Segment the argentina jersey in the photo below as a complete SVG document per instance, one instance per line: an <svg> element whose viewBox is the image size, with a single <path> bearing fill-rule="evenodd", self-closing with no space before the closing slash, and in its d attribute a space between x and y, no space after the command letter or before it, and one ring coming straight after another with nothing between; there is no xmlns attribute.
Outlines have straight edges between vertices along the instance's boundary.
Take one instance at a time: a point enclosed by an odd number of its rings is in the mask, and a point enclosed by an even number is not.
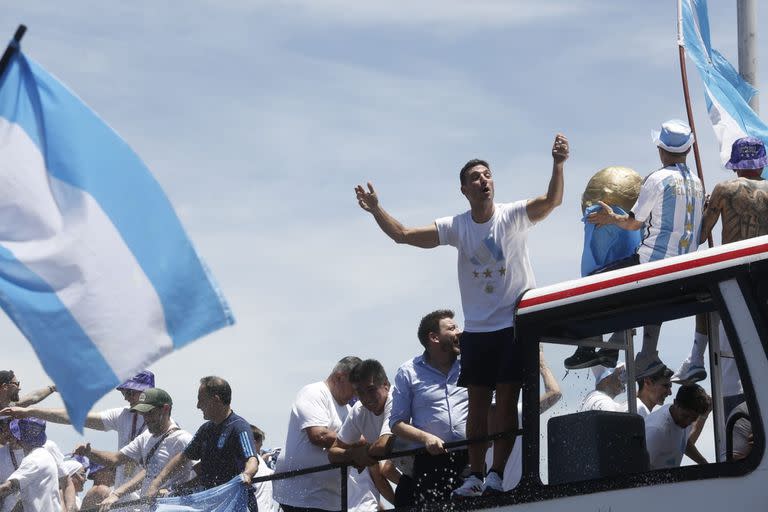
<svg viewBox="0 0 768 512"><path fill-rule="evenodd" d="M644 181L637 201L632 210L637 220L644 222L642 242L637 252L641 263L658 260L695 251L698 247L702 219L704 196L703 187L697 176L693 175L685 164L676 164L651 173Z"/></svg>

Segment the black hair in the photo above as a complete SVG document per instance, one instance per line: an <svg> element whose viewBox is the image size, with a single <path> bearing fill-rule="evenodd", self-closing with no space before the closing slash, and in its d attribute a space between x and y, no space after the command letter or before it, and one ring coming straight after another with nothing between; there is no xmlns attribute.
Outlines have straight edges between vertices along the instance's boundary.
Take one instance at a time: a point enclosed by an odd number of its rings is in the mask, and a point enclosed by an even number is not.
<svg viewBox="0 0 768 512"><path fill-rule="evenodd" d="M230 405L231 401L231 388L228 382L222 378L215 376L207 376L200 379L200 382L204 390L211 396L218 396L224 405Z"/></svg>
<svg viewBox="0 0 768 512"><path fill-rule="evenodd" d="M490 165L485 160L479 159L471 159L461 168L460 173L460 184L464 186L465 182L466 174L473 168L478 165L482 165L490 170Z"/></svg>
<svg viewBox="0 0 768 512"><path fill-rule="evenodd" d="M439 324L442 319L447 318L454 318L454 313L452 310L445 309L441 310L437 310L430 313L423 317L420 322L417 333L418 338L422 345L426 348L430 333L435 333L439 332Z"/></svg>
<svg viewBox="0 0 768 512"><path fill-rule="evenodd" d="M377 386L389 384L385 369L383 367L380 362L374 359L368 359L363 361L355 367L349 375L349 380L352 385L366 382L370 379L373 379L373 383Z"/></svg>

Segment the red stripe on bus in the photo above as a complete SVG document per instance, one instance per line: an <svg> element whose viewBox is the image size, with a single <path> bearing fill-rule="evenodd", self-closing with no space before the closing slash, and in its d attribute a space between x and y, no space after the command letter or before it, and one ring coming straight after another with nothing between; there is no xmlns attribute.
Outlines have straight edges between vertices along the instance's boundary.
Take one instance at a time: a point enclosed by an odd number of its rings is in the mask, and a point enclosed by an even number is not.
<svg viewBox="0 0 768 512"><path fill-rule="evenodd" d="M768 251L768 244L754 246L666 266L656 269L639 272L591 284L527 299L523 299L519 305L518 310L575 296L626 284L630 282L656 277L694 268L761 253Z"/></svg>

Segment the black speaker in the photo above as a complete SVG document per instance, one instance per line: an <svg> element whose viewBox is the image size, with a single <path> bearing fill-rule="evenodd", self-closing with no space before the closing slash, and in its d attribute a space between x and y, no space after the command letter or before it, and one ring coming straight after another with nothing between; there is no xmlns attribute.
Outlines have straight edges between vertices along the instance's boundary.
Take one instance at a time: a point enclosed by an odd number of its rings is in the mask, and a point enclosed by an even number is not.
<svg viewBox="0 0 768 512"><path fill-rule="evenodd" d="M598 411L586 411L577 413L549 418L548 424L548 469L549 483L554 484L587 480L614 476L624 474L649 471L649 460L646 447L644 420L638 415L618 412Z"/></svg>

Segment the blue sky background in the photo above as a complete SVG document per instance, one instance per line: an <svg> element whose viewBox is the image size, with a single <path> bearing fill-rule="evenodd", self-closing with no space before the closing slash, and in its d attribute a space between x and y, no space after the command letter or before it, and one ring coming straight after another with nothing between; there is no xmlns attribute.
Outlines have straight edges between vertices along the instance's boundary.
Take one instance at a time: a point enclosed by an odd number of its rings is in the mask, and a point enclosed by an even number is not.
<svg viewBox="0 0 768 512"><path fill-rule="evenodd" d="M194 402L199 377L220 374L234 385L234 409L267 432L266 446L282 445L292 400L302 385L325 378L337 359L349 354L380 359L392 378L398 365L420 351L415 332L420 316L436 308L453 308L461 317L453 249L422 250L395 246L357 205L352 187L369 180L375 184L383 205L405 224L421 224L467 209L458 185L458 170L469 157L489 159L495 172L497 201L511 201L544 193L550 176L552 139L559 130L571 140L564 204L531 232L529 247L540 286L578 277L582 243L580 196L591 174L608 165L627 165L644 175L659 166L649 132L668 118L685 116L678 64L675 1L604 1L440 0L369 2L342 0L134 2L72 1L61 5L29 0L3 6L1 28L9 39L19 22L30 27L22 45L25 52L66 83L126 139L154 172L230 302L238 322L154 364L158 384L174 396L176 420L193 432L203 420ZM17 370L26 391L49 383L29 346L5 316L0 321L5 366ZM721 167L696 70L689 61L688 69L707 188L732 176ZM710 6L713 45L736 63L736 2L715 1ZM662 330L662 357L675 368L690 348L692 320ZM561 383L567 394L555 413L571 412L592 383L583 372L573 372ZM81 439L70 427L50 427L51 436L67 451ZM568 351L547 347L548 359L559 380L565 373L561 361ZM115 447L114 435L87 433L98 447ZM97 404L97 410L124 403L114 392ZM759 56L768 56L764 35L759 41ZM765 34L767 16L761 16L757 32ZM764 68L759 69L759 84L768 83ZM701 449L712 459L712 447Z"/></svg>

